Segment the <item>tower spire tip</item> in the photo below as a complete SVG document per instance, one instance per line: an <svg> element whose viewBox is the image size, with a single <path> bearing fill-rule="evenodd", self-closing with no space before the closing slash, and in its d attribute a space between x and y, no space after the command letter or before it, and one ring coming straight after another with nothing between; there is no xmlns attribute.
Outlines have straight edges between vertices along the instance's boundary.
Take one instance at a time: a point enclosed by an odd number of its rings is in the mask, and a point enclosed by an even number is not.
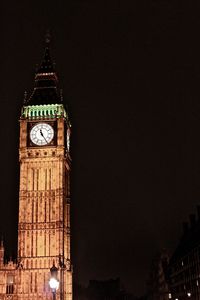
<svg viewBox="0 0 200 300"><path fill-rule="evenodd" d="M46 45L49 45L51 40L51 37L50 32L51 31L47 30L45 36L45 41Z"/></svg>

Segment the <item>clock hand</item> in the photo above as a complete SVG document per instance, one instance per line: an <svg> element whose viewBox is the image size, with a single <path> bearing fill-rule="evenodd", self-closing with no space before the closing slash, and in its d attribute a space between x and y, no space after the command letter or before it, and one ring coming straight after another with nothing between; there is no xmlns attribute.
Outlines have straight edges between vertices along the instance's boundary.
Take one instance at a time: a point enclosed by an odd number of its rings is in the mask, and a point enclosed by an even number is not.
<svg viewBox="0 0 200 300"><path fill-rule="evenodd" d="M46 139L43 134L42 130L40 128L40 133L42 137L43 137L46 142L47 143L48 143Z"/></svg>

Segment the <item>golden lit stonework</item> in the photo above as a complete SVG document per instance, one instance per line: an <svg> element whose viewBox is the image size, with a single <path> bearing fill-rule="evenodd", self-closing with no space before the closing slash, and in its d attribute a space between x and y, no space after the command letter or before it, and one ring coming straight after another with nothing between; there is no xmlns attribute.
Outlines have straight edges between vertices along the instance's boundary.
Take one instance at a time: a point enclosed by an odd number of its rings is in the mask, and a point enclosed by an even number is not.
<svg viewBox="0 0 200 300"><path fill-rule="evenodd" d="M69 152L70 130L70 124L67 113L62 102L58 88L58 80L51 63L48 46L46 47L44 58L35 78L35 87L29 99L25 99L20 118L19 155L20 167L19 208L18 233L18 252L17 263L9 262L5 265L3 260L4 254L3 242L0 247L0 300L7 299L31 300L32 299L52 299L53 295L50 285L52 282L50 269L55 267L58 285L56 289L56 299L61 300L72 300L72 272L70 244L70 171L71 161Z"/></svg>

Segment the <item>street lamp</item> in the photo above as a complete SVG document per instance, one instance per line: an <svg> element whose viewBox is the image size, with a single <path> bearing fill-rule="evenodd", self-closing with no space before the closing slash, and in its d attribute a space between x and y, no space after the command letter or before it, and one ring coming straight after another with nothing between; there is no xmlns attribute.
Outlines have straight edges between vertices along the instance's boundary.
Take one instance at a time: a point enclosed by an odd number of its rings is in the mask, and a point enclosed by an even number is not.
<svg viewBox="0 0 200 300"><path fill-rule="evenodd" d="M50 269L51 277L49 283L50 287L52 291L53 296L53 300L56 300L56 291L59 287L59 282L57 278L58 270L59 269L55 267L55 263L53 261L53 265Z"/></svg>

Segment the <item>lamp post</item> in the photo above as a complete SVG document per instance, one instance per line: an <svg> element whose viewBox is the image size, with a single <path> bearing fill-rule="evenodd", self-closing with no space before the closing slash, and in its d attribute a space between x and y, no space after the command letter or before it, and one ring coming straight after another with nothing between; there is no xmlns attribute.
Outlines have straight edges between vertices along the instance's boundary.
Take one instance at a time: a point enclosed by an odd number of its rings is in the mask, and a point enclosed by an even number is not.
<svg viewBox="0 0 200 300"><path fill-rule="evenodd" d="M49 283L50 287L52 291L53 296L53 300L56 300L56 291L59 287L59 282L57 278L58 270L59 269L55 267L55 263L53 261L53 265L50 269L51 277Z"/></svg>

